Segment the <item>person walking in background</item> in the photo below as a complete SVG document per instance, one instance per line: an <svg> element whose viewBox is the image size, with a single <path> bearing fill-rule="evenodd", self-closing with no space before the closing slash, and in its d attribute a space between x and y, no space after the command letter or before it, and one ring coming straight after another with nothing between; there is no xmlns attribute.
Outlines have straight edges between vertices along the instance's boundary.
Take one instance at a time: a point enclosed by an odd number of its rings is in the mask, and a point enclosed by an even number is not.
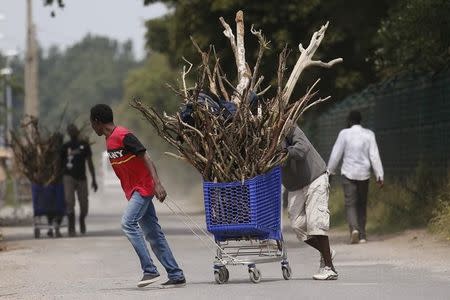
<svg viewBox="0 0 450 300"><path fill-rule="evenodd" d="M338 274L334 268L333 261L336 252L330 249L328 234L329 227L330 215L328 208L329 192L329 187L328 176L325 163L322 158L309 141L303 132L298 126L294 126L288 134L283 144L283 148L287 151L288 157L286 161L282 166L282 181L283 185L288 192L288 215L293 229L299 239L320 252L321 257L319 270L317 274L313 275L313 279L318 280L334 280L338 279Z"/></svg>
<svg viewBox="0 0 450 300"><path fill-rule="evenodd" d="M92 181L92 187L95 193L98 188L96 180L95 171L92 159L92 152L89 143L80 140L80 132L74 124L70 124L67 128L67 132L70 138L70 141L63 144L62 151L63 180L64 188L64 193L66 204L66 209L68 220L68 234L72 237L76 235L75 226L75 193L77 194L80 210L79 221L80 231L81 235L86 233L86 228L85 219L88 213L88 188L86 174L86 161L87 161Z"/></svg>
<svg viewBox="0 0 450 300"><path fill-rule="evenodd" d="M328 165L328 169L331 174L334 174L341 160L343 160L341 170L343 187L345 199L346 217L350 230L350 242L353 244L366 242L366 227L367 203L369 180L371 173L371 168L373 168L377 182L380 188L385 184L383 180L384 173L374 133L372 131L361 126L362 117L360 111L351 111L348 116L348 120L349 128L340 131L331 153Z"/></svg>
<svg viewBox="0 0 450 300"><path fill-rule="evenodd" d="M169 280L161 285L165 288L185 286L186 282L183 272L179 267L174 257L158 221L153 201L154 195L162 203L165 199L167 194L159 179L155 166L147 153L146 149L141 143L128 129L114 124L112 110L108 105L99 104L91 108L90 122L92 127L98 136L105 136L107 149L111 165L119 179L128 201L122 220L122 228L127 237L134 248L140 260L143 276L136 286L144 287L159 280L160 275L150 256L144 237L149 243L157 258L167 271Z"/></svg>

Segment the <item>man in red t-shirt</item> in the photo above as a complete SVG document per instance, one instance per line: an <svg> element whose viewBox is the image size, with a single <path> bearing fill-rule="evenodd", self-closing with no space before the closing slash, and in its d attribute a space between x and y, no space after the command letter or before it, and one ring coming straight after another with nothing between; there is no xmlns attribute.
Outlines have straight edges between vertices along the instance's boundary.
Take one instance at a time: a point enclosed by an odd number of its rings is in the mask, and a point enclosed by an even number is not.
<svg viewBox="0 0 450 300"><path fill-rule="evenodd" d="M140 142L128 129L115 125L113 121L113 113L110 107L104 104L98 104L91 108L91 113L90 117L91 125L97 135L106 137L106 145L111 164L119 180L129 202L122 218L122 228L135 250L139 258L143 272L143 278L138 282L138 287L144 287L158 280L160 275L150 256L148 249L145 243L144 238L149 242L154 253L168 273L169 280L161 286L166 287L180 287L186 284L183 272L179 267L173 255L158 221L152 200L154 195L162 203L166 197L166 192L160 181L155 167L144 147Z"/></svg>

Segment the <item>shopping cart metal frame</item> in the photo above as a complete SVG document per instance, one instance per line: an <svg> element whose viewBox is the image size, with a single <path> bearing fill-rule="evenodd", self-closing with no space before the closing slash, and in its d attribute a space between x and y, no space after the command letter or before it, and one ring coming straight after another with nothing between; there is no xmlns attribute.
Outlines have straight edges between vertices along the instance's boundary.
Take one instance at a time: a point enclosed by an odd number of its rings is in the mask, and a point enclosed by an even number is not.
<svg viewBox="0 0 450 300"><path fill-rule="evenodd" d="M283 278L288 281L291 277L291 268L288 261L287 248L283 240L267 240L249 239L242 241L234 241L228 240L224 242L217 241L218 248L216 258L214 262L214 273L215 281L220 284L225 283L229 280L229 272L226 266L230 265L234 266L239 265L247 266L250 280L255 283L261 282L261 272L256 266L256 264L260 264L276 262L281 262L281 267ZM238 242L234 245L230 244L230 242ZM242 244L242 242L247 242L247 245Z"/></svg>

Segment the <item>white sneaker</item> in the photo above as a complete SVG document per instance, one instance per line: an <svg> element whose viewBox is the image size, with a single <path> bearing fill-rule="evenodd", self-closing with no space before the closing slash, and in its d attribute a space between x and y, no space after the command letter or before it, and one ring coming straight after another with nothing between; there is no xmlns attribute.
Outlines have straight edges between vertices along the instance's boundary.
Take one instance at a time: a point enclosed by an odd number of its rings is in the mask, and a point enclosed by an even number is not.
<svg viewBox="0 0 450 300"><path fill-rule="evenodd" d="M323 256L321 255L320 263L319 272L320 274L321 269L325 267L325 262ZM330 249L331 257L332 261L334 261L334 258L336 254L336 251L334 249Z"/></svg>
<svg viewBox="0 0 450 300"><path fill-rule="evenodd" d="M353 244L357 244L359 241L359 231L355 229L351 233L351 238L350 243Z"/></svg>
<svg viewBox="0 0 450 300"><path fill-rule="evenodd" d="M360 239L359 242L360 244L364 244L368 242L367 241L366 239Z"/></svg>
<svg viewBox="0 0 450 300"><path fill-rule="evenodd" d="M327 266L323 267L325 268L320 269L318 274L313 275L313 279L316 280L337 280L338 278L338 274L329 267Z"/></svg>

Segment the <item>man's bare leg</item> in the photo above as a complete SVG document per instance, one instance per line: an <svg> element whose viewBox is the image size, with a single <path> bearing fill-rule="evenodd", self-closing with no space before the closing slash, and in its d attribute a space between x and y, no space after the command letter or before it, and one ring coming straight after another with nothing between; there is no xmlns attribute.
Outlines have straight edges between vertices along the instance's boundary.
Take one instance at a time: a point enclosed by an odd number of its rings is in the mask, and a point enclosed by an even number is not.
<svg viewBox="0 0 450 300"><path fill-rule="evenodd" d="M310 236L310 238L304 241L306 243L320 252L324 260L326 266L330 267L334 272L335 270L332 260L328 236L318 235L313 235L315 236Z"/></svg>

